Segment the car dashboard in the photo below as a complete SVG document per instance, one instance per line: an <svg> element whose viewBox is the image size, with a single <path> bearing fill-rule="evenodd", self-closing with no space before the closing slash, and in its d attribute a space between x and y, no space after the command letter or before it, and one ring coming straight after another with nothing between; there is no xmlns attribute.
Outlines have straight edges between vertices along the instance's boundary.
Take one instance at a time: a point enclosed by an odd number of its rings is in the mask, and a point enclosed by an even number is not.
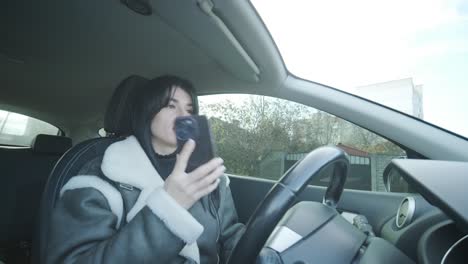
<svg viewBox="0 0 468 264"><path fill-rule="evenodd" d="M468 163L460 162L425 160L393 160L386 173L402 176L419 194L407 196L402 201L394 217L385 224L381 231L381 237L395 245L411 258L425 264L440 263L462 263L468 251L468 209L464 201L466 196L464 188L468 185L467 173L468 169Z"/></svg>

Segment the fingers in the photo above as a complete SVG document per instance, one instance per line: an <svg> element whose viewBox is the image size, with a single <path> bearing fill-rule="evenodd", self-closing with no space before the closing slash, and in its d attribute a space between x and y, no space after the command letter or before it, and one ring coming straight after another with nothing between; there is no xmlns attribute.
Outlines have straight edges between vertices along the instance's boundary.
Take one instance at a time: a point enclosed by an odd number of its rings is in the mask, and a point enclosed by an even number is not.
<svg viewBox="0 0 468 264"><path fill-rule="evenodd" d="M195 181L197 181L204 177L222 165L224 161L220 158L215 158L202 165L190 173L190 178Z"/></svg>
<svg viewBox="0 0 468 264"><path fill-rule="evenodd" d="M199 180L198 182L194 183L197 191L204 188L209 185L216 181L219 177L223 175L226 169L224 166L220 166L217 168L209 174Z"/></svg>
<svg viewBox="0 0 468 264"><path fill-rule="evenodd" d="M172 172L165 181L165 185L164 187L167 193L172 197L182 206L187 209L189 208L202 197L210 193L218 187L220 181L219 177L224 173L226 169L223 165L223 160L220 158L215 158L188 174L185 171L190 157L195 147L195 142L192 140L188 140L185 144L177 158L175 166Z"/></svg>
<svg viewBox="0 0 468 264"><path fill-rule="evenodd" d="M214 191L218 186L220 182L220 180L218 177L214 182L204 188L203 188L196 193L196 197L198 197L198 199L207 195Z"/></svg>
<svg viewBox="0 0 468 264"><path fill-rule="evenodd" d="M184 145L181 151L177 156L177 158L176 163L174 167L174 171L183 173L186 169L189 160L192 153L193 153L196 144L194 140L190 139L184 144Z"/></svg>

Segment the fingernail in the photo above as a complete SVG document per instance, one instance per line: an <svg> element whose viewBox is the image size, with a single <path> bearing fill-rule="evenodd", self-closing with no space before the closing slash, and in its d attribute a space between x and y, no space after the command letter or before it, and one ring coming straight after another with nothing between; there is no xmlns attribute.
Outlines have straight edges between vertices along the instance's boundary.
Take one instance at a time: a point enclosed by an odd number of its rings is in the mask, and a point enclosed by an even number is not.
<svg viewBox="0 0 468 264"><path fill-rule="evenodd" d="M190 139L187 140L185 144L189 144L194 145L195 143L195 141L194 140L190 138Z"/></svg>

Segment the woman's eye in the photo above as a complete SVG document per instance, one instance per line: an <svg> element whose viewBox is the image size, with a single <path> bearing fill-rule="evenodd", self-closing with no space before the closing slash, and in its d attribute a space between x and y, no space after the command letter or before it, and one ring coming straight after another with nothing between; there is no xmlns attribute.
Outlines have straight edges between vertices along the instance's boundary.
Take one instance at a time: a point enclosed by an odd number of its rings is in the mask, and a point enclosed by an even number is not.
<svg viewBox="0 0 468 264"><path fill-rule="evenodd" d="M167 107L171 109L175 109L177 107L175 105L169 104Z"/></svg>

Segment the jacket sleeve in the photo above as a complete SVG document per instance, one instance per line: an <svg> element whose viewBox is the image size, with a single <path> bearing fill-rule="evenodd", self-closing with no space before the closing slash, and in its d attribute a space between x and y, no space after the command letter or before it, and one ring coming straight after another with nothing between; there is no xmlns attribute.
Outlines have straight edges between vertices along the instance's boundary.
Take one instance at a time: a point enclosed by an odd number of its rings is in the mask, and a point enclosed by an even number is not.
<svg viewBox="0 0 468 264"><path fill-rule="evenodd" d="M112 210L112 205L102 192L92 187L68 190L63 193L54 210L51 217L51 230L47 250L46 263L150 263L154 262L163 263L168 263L180 258L178 254L186 244L194 243L203 230L203 226L198 227L199 223L185 210L189 217L185 217L184 211L174 214L170 212L157 212L163 208L158 207L158 202L166 203L169 201L161 201L161 196L168 195L164 190L154 190L147 200L146 205L132 220L121 228L117 227L119 218Z"/></svg>
<svg viewBox="0 0 468 264"><path fill-rule="evenodd" d="M220 205L218 209L221 223L221 232L220 236L221 248L220 256L222 261L220 263L226 263L231 253L231 252L245 230L244 224L240 223L238 220L237 212L234 203L230 189L228 185L229 180L226 175L224 180L220 184Z"/></svg>

